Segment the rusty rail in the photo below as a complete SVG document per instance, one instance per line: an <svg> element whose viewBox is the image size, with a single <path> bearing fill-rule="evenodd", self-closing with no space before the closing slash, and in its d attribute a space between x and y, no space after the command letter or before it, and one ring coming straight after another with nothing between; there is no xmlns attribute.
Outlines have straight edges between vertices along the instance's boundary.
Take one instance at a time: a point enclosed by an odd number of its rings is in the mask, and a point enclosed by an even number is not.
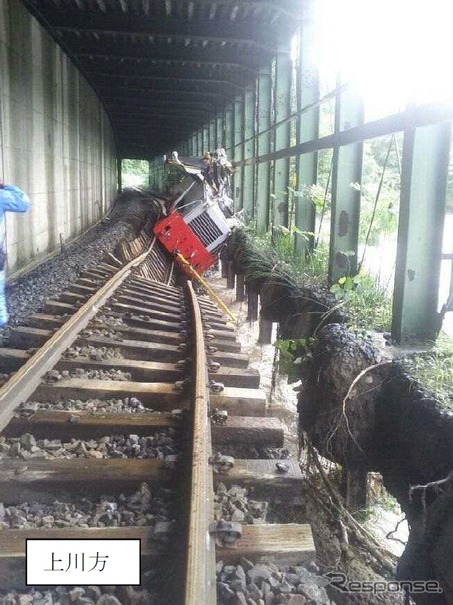
<svg viewBox="0 0 453 605"><path fill-rule="evenodd" d="M188 281L187 285L192 317L193 336L194 340L193 349L194 375L192 410L193 416L193 428L191 490L188 537L188 547L185 584L185 605L216 605L215 543L209 533L209 525L213 518L213 483L212 472L208 461L211 454L211 429L209 417L209 393L207 383L207 372L205 347L201 314L199 306L192 284Z"/></svg>

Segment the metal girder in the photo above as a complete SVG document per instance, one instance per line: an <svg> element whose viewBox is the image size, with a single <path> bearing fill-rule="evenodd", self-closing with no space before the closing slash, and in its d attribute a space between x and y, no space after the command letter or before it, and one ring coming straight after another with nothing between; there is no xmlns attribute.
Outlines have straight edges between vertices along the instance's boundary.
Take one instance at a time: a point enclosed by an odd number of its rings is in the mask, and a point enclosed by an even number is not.
<svg viewBox="0 0 453 605"><path fill-rule="evenodd" d="M299 49L297 69L297 107L298 111L307 106L313 105L313 109L299 115L296 122L296 143L318 139L319 132L319 106L317 102L319 98L319 77L316 60L315 53L314 0L308 0L305 5L304 18L299 33ZM297 157L296 165L297 179L297 196L295 200L295 226L302 231L314 233L316 226L316 208L312 201L307 194L309 188L317 182L317 152L309 154L302 154ZM308 236L308 238L298 236L296 231L295 242L295 249L298 254L305 254L313 249L314 237Z"/></svg>
<svg viewBox="0 0 453 605"><path fill-rule="evenodd" d="M383 118L353 127L348 128L344 131L302 143L261 156L253 158L246 158L241 164L255 164L283 158L288 158L302 154L331 148L335 146L343 146L402 131L415 126L424 126L448 120L453 120L453 108L451 104L428 103L423 105L412 106L402 112L390 115Z"/></svg>
<svg viewBox="0 0 453 605"><path fill-rule="evenodd" d="M446 186L447 182L451 133L451 122L444 122L433 125L405 130L402 163L400 207L393 307L392 336L398 343L410 338L425 339L435 339L440 327L437 311L445 210Z"/></svg>
<svg viewBox="0 0 453 605"><path fill-rule="evenodd" d="M197 149L198 147L197 155L200 156L203 154L203 130L201 127L198 131L197 136Z"/></svg>
<svg viewBox="0 0 453 605"><path fill-rule="evenodd" d="M360 214L360 187L354 187L355 183L361 184L363 148L363 141L347 146L335 146L333 152L332 177L332 203L329 260L329 284L335 283L342 276L355 275L357 271L358 238ZM335 116L335 132L337 133L348 128L359 125L363 122L363 101L355 91L349 89L336 97Z"/></svg>
<svg viewBox="0 0 453 605"><path fill-rule="evenodd" d="M140 112L132 114L126 110L121 111L113 110L110 112L112 117L132 123L138 122L141 124L146 123L157 117L167 119L171 117L172 121L193 122L198 123L209 115L205 113L198 113L195 111L165 111L165 108L160 109L156 108L156 110L152 110L141 113Z"/></svg>
<svg viewBox="0 0 453 605"><path fill-rule="evenodd" d="M254 137L255 133L255 85L248 85L244 92L244 101L243 105L244 115L244 130L243 134L244 138L244 157L254 156L255 151L255 141ZM244 220L247 225L254 217L254 166L244 166L243 171L242 194L242 206L244 210Z"/></svg>
<svg viewBox="0 0 453 605"><path fill-rule="evenodd" d="M215 118L210 121L209 126L209 151L214 152L216 147L216 122Z"/></svg>
<svg viewBox="0 0 453 605"><path fill-rule="evenodd" d="M194 101L186 101L182 100L179 102L176 100L171 101L163 99L151 99L148 104L143 104L148 98L141 98L137 100L133 98L129 99L128 97L114 97L106 96L102 98L110 109L114 110L118 108L125 108L131 110L147 110L155 108L159 109L168 108L169 110L173 109L184 108L193 112L202 113L208 113L208 111L200 108L201 103Z"/></svg>
<svg viewBox="0 0 453 605"><path fill-rule="evenodd" d="M111 81L114 79L120 79L130 81L135 80L157 82L163 82L178 85L185 84L205 86L226 87L232 87L238 89L242 89L242 87L233 83L229 80L207 79L187 77L176 77L156 76L144 74L122 74L114 71L108 72L101 72L94 70L88 70L84 72L87 73L94 79L105 78Z"/></svg>
<svg viewBox="0 0 453 605"><path fill-rule="evenodd" d="M244 115L243 108L244 100L242 95L237 97L236 97L233 103L234 113L233 149L232 157L234 162L242 160L244 158L243 151L243 147L242 143L244 138L243 131L243 119ZM242 166L235 171L233 179L233 197L235 204L235 209L239 211L242 207Z"/></svg>
<svg viewBox="0 0 453 605"><path fill-rule="evenodd" d="M117 52L110 53L102 52L99 49L94 52L72 52L71 55L84 59L113 61L117 61L121 64L128 62L132 62L140 64L146 64L151 63L154 67L158 65L182 67L185 69L188 67L198 69L215 69L242 71L247 73L251 76L256 74L257 69L235 62L197 60L192 60L187 56L182 58L172 57L163 58L155 56L150 56L122 54Z"/></svg>
<svg viewBox="0 0 453 605"><path fill-rule="evenodd" d="M209 143L210 145L209 136L209 126L210 125L206 124L203 127L203 148L202 152L203 154L207 151L209 151Z"/></svg>
<svg viewBox="0 0 453 605"><path fill-rule="evenodd" d="M224 115L225 131L225 135L224 146L228 156L231 160L233 157L233 152L234 130L234 111L233 106L230 102L225 108Z"/></svg>
<svg viewBox="0 0 453 605"><path fill-rule="evenodd" d="M198 124L200 120L208 119L209 113L195 110L189 110L173 111L170 109L156 107L154 110L150 109L142 109L134 108L134 113L131 115L131 108L117 109L119 108L112 108L110 112L111 116L120 119L125 119L142 123L147 121L151 118L158 116L168 118L180 118L184 120L188 117L192 120L196 120Z"/></svg>
<svg viewBox="0 0 453 605"><path fill-rule="evenodd" d="M224 147L224 116L219 114L216 118L216 149L220 147Z"/></svg>
<svg viewBox="0 0 453 605"><path fill-rule="evenodd" d="M108 44L96 44L83 42L78 39L70 42L66 39L66 44L70 50L70 54L76 57L84 56L109 55L113 57L122 58L121 50L124 50L125 56L137 59L141 61L150 60L173 60L177 59L189 62L203 62L208 55L211 63L236 63L230 59L236 55L248 60L243 63L251 68L258 68L259 62L259 53L253 53L249 51L248 53L232 53L230 49L217 48L209 50L209 53L202 47L190 50L182 44L180 48L175 48L175 45L165 45L165 47L154 49L141 45L125 44L123 49L118 43L112 42Z"/></svg>
<svg viewBox="0 0 453 605"><path fill-rule="evenodd" d="M275 72L275 110L274 115L276 124L282 120L285 120L291 114L291 99L292 65L289 53L285 51L282 51L277 54ZM288 200L289 170L290 164L288 158L283 158L274 161L273 184L273 226L281 225L288 226ZM277 152L280 149L287 149L290 145L290 123L287 122L275 128L274 135L274 148Z"/></svg>
<svg viewBox="0 0 453 605"><path fill-rule="evenodd" d="M58 32L65 32L81 34L88 33L94 33L99 36L106 35L127 38L134 37L134 40L146 38L146 41L152 44L154 40L175 41L183 42L185 47L189 49L191 48L190 42L200 43L213 43L217 47L223 43L230 45L237 45L245 47L251 47L260 52L266 52L272 55L276 50L274 47L264 41L259 41L253 38L230 35L225 37L220 30L218 35L212 36L212 24L210 35L196 35L188 33L159 33L157 28L133 29L132 27L123 26L120 22L116 28L108 27L99 27L92 24L81 27L73 26L62 26L58 25L53 28ZM141 21L141 27L143 28L143 21Z"/></svg>
<svg viewBox="0 0 453 605"><path fill-rule="evenodd" d="M150 98L152 94L165 95L175 94L176 90L133 86L135 87L119 86L108 86L102 85L95 88L98 90L103 90L107 92L116 91L114 92L119 92L123 91L131 93L137 92L145 94L146 98ZM208 92L193 92L183 91L184 96L189 96L199 98L208 98L212 99L215 98L220 100L223 98L221 94ZM136 94L130 95L113 95L118 97L127 96L125 97L132 96L137 99Z"/></svg>
<svg viewBox="0 0 453 605"><path fill-rule="evenodd" d="M257 119L258 125L257 156L270 153L271 135L269 130L271 123L271 109L272 87L271 70L270 65L261 68L258 78L258 114ZM258 234L263 235L268 230L269 226L270 196L270 162L264 162L257 165L256 170L256 225Z"/></svg>
<svg viewBox="0 0 453 605"><path fill-rule="evenodd" d="M268 47L271 32L262 30L259 24L247 22L240 24L233 24L223 21L214 29L213 21L191 21L162 18L150 20L130 14L126 16L113 14L85 13L78 11L66 11L60 10L55 12L41 11L49 24L54 30L105 33L115 32L113 33L144 35L155 38L170 38L213 41L238 43L245 42L251 42ZM217 32L213 36L213 31Z"/></svg>

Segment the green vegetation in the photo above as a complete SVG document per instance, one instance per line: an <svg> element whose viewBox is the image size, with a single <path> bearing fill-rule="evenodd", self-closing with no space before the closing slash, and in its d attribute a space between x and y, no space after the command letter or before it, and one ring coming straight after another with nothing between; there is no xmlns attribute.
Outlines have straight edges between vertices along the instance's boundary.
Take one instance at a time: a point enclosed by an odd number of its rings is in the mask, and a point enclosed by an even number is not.
<svg viewBox="0 0 453 605"><path fill-rule="evenodd" d="M148 185L149 173L149 164L148 160L122 159L122 178L124 187L145 187Z"/></svg>
<svg viewBox="0 0 453 605"><path fill-rule="evenodd" d="M275 342L275 346L279 352L278 367L281 374L287 375L290 384L300 379L300 367L309 353L310 347L314 344L315 340L314 338L303 338L299 339L280 339Z"/></svg>
<svg viewBox="0 0 453 605"><path fill-rule="evenodd" d="M415 354L405 359L404 364L407 370L422 384L434 393L444 406L453 412L453 340L441 334L434 347L429 352Z"/></svg>
<svg viewBox="0 0 453 605"><path fill-rule="evenodd" d="M371 329L379 331L386 332L390 330L392 317L392 300L385 288L380 286L378 279L366 274L363 269L361 272L353 277L349 276L341 278L338 282L331 287L331 291L339 301L344 301L345 305L344 307L350 319L352 326L356 328Z"/></svg>

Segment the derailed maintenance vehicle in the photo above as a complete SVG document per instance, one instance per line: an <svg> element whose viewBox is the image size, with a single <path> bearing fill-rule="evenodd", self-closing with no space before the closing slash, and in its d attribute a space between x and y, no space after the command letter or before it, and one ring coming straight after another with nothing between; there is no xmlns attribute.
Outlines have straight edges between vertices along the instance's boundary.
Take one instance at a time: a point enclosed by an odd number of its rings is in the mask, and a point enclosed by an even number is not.
<svg viewBox="0 0 453 605"><path fill-rule="evenodd" d="M177 188L175 197L166 205L167 216L156 223L154 230L155 235L168 251L175 257L185 271L186 265L178 255L182 256L198 274L202 273L217 262L217 258L230 235L232 228L237 222L235 218L230 186L230 178L233 172L233 168L223 148L218 148L214 154L205 153L203 158L189 157L179 157L175 150L169 158L165 158L166 163L181 170L185 176Z"/></svg>

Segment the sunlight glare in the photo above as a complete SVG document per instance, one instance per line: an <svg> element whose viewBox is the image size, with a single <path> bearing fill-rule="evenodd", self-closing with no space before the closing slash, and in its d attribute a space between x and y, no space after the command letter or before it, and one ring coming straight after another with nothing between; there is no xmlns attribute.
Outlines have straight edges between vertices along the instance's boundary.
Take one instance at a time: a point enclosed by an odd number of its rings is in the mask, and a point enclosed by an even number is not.
<svg viewBox="0 0 453 605"><path fill-rule="evenodd" d="M404 109L406 105L432 102L453 103L453 80L451 64L452 40L450 31L453 20L453 0L433 0L429 3L416 0L317 0L316 5L317 12L316 20L319 62L321 75L334 82L336 74L340 75L342 83L351 81L364 98L366 105L373 111Z"/></svg>

